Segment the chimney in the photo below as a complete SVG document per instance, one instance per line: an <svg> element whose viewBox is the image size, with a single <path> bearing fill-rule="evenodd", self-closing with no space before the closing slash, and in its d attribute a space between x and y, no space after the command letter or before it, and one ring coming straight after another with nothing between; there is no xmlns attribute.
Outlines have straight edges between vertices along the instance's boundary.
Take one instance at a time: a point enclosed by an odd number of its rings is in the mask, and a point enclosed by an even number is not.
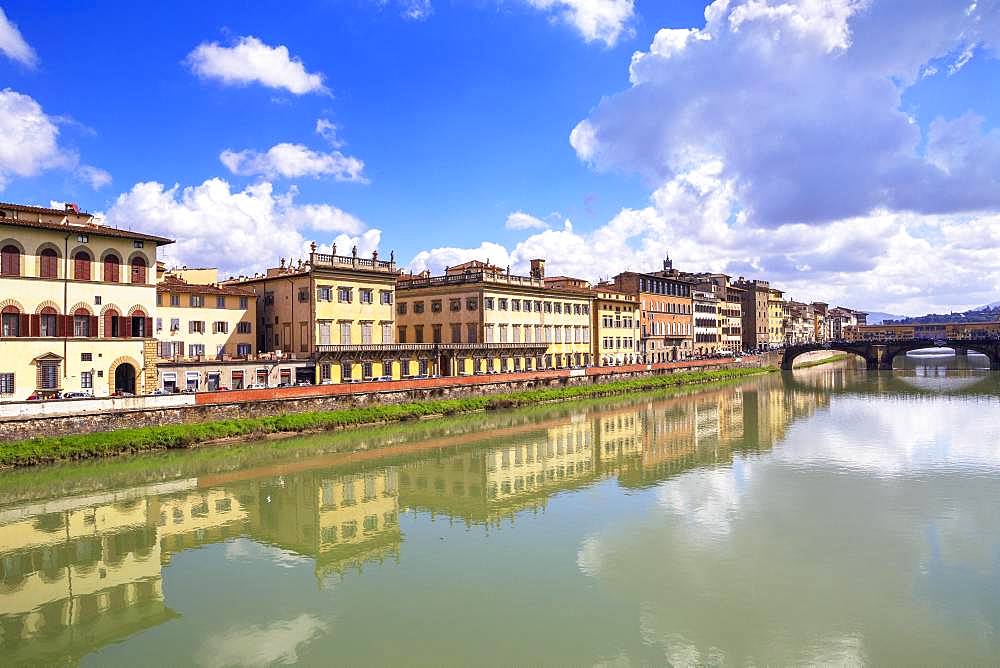
<svg viewBox="0 0 1000 668"><path fill-rule="evenodd" d="M543 280L545 276L545 259L532 259L530 262L530 272L531 278L538 280Z"/></svg>
<svg viewBox="0 0 1000 668"><path fill-rule="evenodd" d="M68 213L78 214L80 210L78 204L74 203L65 203L65 212Z"/></svg>

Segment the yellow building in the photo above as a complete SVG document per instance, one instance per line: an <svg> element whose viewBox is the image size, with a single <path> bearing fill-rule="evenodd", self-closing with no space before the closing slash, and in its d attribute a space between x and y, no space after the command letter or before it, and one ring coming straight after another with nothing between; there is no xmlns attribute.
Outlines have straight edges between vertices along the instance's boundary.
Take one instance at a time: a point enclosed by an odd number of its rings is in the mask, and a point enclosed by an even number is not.
<svg viewBox="0 0 1000 668"><path fill-rule="evenodd" d="M640 319L639 303L635 296L618 290L611 284L600 284L593 289L592 294L593 303L592 310L592 352L594 363L600 365L616 365L637 363L639 361Z"/></svg>
<svg viewBox="0 0 1000 668"><path fill-rule="evenodd" d="M432 277L428 274L400 276L397 285L397 335L400 343L431 344L444 350L455 346L455 353L449 353L452 373L468 375L478 373L519 371L588 365L591 359L591 292L585 281L563 277L544 279L544 260L532 260L532 276L516 276L494 265L474 260L448 269L443 276Z"/></svg>
<svg viewBox="0 0 1000 668"><path fill-rule="evenodd" d="M783 292L774 288L770 288L768 294L768 337L772 348L779 347L784 344L785 339L786 303L782 300Z"/></svg>
<svg viewBox="0 0 1000 668"><path fill-rule="evenodd" d="M355 248L349 257L332 254L317 254L314 243L308 261L285 265L283 258L279 267L268 269L264 276L246 277L222 285L237 285L251 288L258 297L259 342L261 351L275 352L280 357L312 361L316 367L314 382L336 382L368 380L384 377L397 378L417 373L417 360L411 360L394 343L393 304L397 271L394 259L380 261L376 251L371 258L358 257Z"/></svg>
<svg viewBox="0 0 1000 668"><path fill-rule="evenodd" d="M62 391L77 391L103 397L116 392L135 394L151 390L156 381L153 323L156 290L154 270L157 247L172 242L164 238L101 225L89 214L79 212L73 204L61 210L0 203L0 368L0 400L24 400L30 396L51 397Z"/></svg>

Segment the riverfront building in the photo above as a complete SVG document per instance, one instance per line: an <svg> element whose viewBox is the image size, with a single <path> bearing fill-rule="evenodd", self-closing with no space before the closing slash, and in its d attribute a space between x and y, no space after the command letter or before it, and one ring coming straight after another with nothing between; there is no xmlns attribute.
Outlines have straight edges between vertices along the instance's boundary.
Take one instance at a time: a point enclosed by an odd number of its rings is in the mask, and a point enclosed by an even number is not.
<svg viewBox="0 0 1000 668"><path fill-rule="evenodd" d="M158 246L173 242L161 237L104 226L72 205L57 209L0 203L0 400L24 400L30 396L51 397L62 391L77 391L103 397L115 393L135 394L151 389L156 384L155 353L152 324L156 295L154 267Z"/></svg>
<svg viewBox="0 0 1000 668"><path fill-rule="evenodd" d="M694 317L694 353L702 356L713 355L721 348L720 333L720 301L718 295L710 291L692 290Z"/></svg>
<svg viewBox="0 0 1000 668"><path fill-rule="evenodd" d="M750 351L762 350L770 347L770 331L769 311L770 287L768 281L760 280L748 280L741 277L736 281L735 286L742 291L743 302L741 307L743 348Z"/></svg>
<svg viewBox="0 0 1000 668"><path fill-rule="evenodd" d="M593 289L593 361L599 365L609 365L632 364L639 360L639 349L641 338L639 305L635 296L619 291L611 284L600 284Z"/></svg>
<svg viewBox="0 0 1000 668"><path fill-rule="evenodd" d="M787 315L786 311L787 307L786 302L782 301L783 292L774 288L770 288L768 292L768 348L775 348L784 345L785 341L785 323Z"/></svg>
<svg viewBox="0 0 1000 668"><path fill-rule="evenodd" d="M633 296L639 302L641 331L640 352L644 362L653 363L685 359L691 355L693 348L693 304L691 295L692 287L689 281L655 274L642 274L634 272L624 272L614 277L614 283L617 289ZM668 260L663 263L665 272L671 269Z"/></svg>
<svg viewBox="0 0 1000 668"><path fill-rule="evenodd" d="M446 357L445 375L461 375L582 366L591 363L591 294L587 282L563 277L545 280L543 260L532 260L531 276L518 276L487 262L475 260L447 268L444 275L430 277L429 273L401 275L397 283L397 330L400 343L431 344Z"/></svg>

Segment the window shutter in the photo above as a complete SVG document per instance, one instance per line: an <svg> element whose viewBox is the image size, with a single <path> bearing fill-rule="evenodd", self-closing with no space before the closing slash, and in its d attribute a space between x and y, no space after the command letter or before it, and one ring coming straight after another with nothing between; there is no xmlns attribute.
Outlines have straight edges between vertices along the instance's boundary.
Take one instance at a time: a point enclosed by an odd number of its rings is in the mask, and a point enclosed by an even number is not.
<svg viewBox="0 0 1000 668"><path fill-rule="evenodd" d="M131 329L130 325L129 318L125 317L119 317L119 336L122 338L129 338L131 333Z"/></svg>
<svg viewBox="0 0 1000 668"><path fill-rule="evenodd" d="M29 336L35 337L40 336L40 316L36 314L30 316L30 321Z"/></svg>
<svg viewBox="0 0 1000 668"><path fill-rule="evenodd" d="M18 336L23 337L29 336L29 314L19 314L19 321Z"/></svg>
<svg viewBox="0 0 1000 668"><path fill-rule="evenodd" d="M99 318L96 316L90 316L89 321L89 325L88 332L89 336L94 337L98 337Z"/></svg>
<svg viewBox="0 0 1000 668"><path fill-rule="evenodd" d="M60 315L56 315L56 334L58 337L62 337L66 336L66 323L69 316Z"/></svg>
<svg viewBox="0 0 1000 668"><path fill-rule="evenodd" d="M111 338L113 333L113 319L115 316L110 315L106 315L104 319L104 329L103 336L106 338Z"/></svg>
<svg viewBox="0 0 1000 668"><path fill-rule="evenodd" d="M147 337L152 337L153 333L152 332L152 323L153 321L151 317L147 317L145 320L145 324L144 335Z"/></svg>

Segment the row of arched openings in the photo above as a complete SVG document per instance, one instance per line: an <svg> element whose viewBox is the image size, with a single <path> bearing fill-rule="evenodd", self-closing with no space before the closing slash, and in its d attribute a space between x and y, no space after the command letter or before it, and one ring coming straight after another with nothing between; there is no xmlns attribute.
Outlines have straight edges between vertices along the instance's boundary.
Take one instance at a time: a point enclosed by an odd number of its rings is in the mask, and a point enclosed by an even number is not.
<svg viewBox="0 0 1000 668"><path fill-rule="evenodd" d="M22 250L11 243L0 249L0 276L9 277L22 276L21 263ZM77 250L72 257L72 279L77 280L92 280L93 257L88 250ZM58 278L59 272L58 268L59 258L57 251L51 248L43 248L39 254L39 277L54 279ZM117 283L122 281L122 260L116 253L107 253L102 261L102 281ZM145 284L147 276L147 264L144 258L137 256L132 258L128 266L131 284Z"/></svg>
<svg viewBox="0 0 1000 668"><path fill-rule="evenodd" d="M128 316L124 316L114 307L109 308L100 316L92 315L88 309L81 307L75 308L71 314L61 315L54 307L48 306L42 308L35 314L24 314L19 307L14 305L6 305L0 312L0 335L8 337L144 338L152 335L152 320L141 309L135 308Z"/></svg>

